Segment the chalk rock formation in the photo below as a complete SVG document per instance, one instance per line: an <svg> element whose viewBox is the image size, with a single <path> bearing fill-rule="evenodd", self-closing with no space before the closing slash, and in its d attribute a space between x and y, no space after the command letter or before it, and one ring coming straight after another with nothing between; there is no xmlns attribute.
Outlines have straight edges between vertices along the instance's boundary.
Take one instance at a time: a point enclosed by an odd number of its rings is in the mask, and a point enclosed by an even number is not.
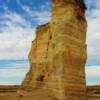
<svg viewBox="0 0 100 100"><path fill-rule="evenodd" d="M50 91L50 96L57 98L53 100L86 100L86 92L85 71L85 65L87 56L86 51L86 37L87 23L85 17L85 10L86 8L83 0L52 0L52 15L50 23L37 27L36 35L36 39L32 42L32 47L29 54L29 60L31 68L30 69L26 76L26 77L21 86L22 91L30 91L30 92L39 90L43 91L45 90Z"/></svg>

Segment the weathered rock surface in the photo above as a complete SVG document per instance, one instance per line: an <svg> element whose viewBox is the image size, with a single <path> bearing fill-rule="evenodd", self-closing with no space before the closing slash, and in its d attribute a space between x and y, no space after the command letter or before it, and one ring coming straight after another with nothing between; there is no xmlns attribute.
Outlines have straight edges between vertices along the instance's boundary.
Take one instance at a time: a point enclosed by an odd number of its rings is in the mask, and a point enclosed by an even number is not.
<svg viewBox="0 0 100 100"><path fill-rule="evenodd" d="M87 89L87 96L88 100L100 100L100 86L98 85L94 85L96 86L88 86Z"/></svg>
<svg viewBox="0 0 100 100"><path fill-rule="evenodd" d="M18 85L0 85L0 93L13 93L18 92L16 91L20 88L19 87Z"/></svg>
<svg viewBox="0 0 100 100"><path fill-rule="evenodd" d="M83 0L52 0L52 15L50 23L37 27L36 38L32 43L32 47L29 54L29 60L31 68L30 69L26 76L26 77L21 86L21 90L28 92L33 92L33 93L38 90L41 91L50 91L49 93L50 97L55 98L50 100L86 100L86 92L85 71L85 65L87 56L86 51L86 37L87 23L85 17L85 6Z"/></svg>

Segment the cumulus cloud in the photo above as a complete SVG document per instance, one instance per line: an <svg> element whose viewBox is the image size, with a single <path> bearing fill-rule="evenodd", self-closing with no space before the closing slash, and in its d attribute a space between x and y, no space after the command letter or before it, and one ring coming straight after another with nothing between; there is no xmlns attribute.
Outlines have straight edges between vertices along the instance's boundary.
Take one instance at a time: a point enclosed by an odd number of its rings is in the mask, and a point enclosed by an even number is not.
<svg viewBox="0 0 100 100"><path fill-rule="evenodd" d="M91 63L100 64L99 60L100 62L100 26L99 28L100 24L99 26L100 20L100 12L99 14L100 10L100 0L87 0L87 7L88 5L87 14L88 27L87 36L87 43L88 47L87 45L88 55L88 63L90 64Z"/></svg>
<svg viewBox="0 0 100 100"><path fill-rule="evenodd" d="M30 7L25 5L21 4L20 0L16 0L19 5L23 10L23 11L27 13L27 16L30 16L33 20L37 21L36 22L29 20L27 20L19 14L15 12L10 12L10 10L7 14L7 12L1 15L0 18L1 23L0 24L1 28L0 29L0 52L3 52L1 53L0 54L0 59L27 59L27 54L28 56L29 49L31 45L31 41L35 38L35 28L37 27L33 26L33 23L36 23L37 26L43 24L47 23L50 19L50 14L51 14L49 10L43 10L47 7L48 3L47 1L44 5L41 5L42 12L41 10L41 12L37 10L31 10ZM5 4L4 6L1 7L5 8Z"/></svg>
<svg viewBox="0 0 100 100"><path fill-rule="evenodd" d="M30 10L32 9L28 6L24 5L23 6L20 0L17 0L17 2L26 13L38 22L37 24L39 25L44 24L50 21L51 15L50 9L48 9L49 3L47 2L43 5L41 5L41 7L39 11L37 10ZM40 12L40 10L41 10L41 11Z"/></svg>
<svg viewBox="0 0 100 100"><path fill-rule="evenodd" d="M0 30L0 52L3 52L1 53L0 54L0 59L26 59L27 57L28 49L29 49L31 45L31 41L35 38L35 29L33 28L31 28L31 23L26 20L20 15L16 13L9 13L11 14L6 14L1 16L2 19L2 16L4 20L2 22L4 25L4 27L0 28L1 32Z"/></svg>

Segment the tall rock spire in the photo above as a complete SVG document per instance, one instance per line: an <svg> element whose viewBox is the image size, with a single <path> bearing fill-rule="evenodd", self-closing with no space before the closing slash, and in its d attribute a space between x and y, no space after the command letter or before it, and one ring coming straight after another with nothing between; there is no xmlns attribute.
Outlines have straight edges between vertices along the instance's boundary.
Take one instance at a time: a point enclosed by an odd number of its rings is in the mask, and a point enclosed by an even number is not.
<svg viewBox="0 0 100 100"><path fill-rule="evenodd" d="M31 68L30 69L26 76L26 77L21 86L21 90L26 91L35 92L39 90L42 92L43 91L49 91L49 94L45 94L48 98L45 100L86 100L86 91L85 70L85 65L87 57L86 48L86 40L87 22L85 18L85 10L86 8L83 0L52 0L52 17L50 22L44 25L37 27L37 32L36 39L32 42L32 47L29 54L29 60Z"/></svg>

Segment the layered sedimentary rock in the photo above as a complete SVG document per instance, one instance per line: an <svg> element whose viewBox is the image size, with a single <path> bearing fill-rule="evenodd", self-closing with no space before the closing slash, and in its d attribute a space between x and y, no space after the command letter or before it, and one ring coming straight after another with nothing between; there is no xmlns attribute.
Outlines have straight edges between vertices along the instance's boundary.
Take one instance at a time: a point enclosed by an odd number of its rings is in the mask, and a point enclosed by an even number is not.
<svg viewBox="0 0 100 100"><path fill-rule="evenodd" d="M17 92L17 91L19 88L19 86L15 85L0 85L0 93L13 93Z"/></svg>
<svg viewBox="0 0 100 100"><path fill-rule="evenodd" d="M87 58L86 51L86 37L87 23L85 17L85 10L86 8L83 0L52 0L52 14L51 21L48 23L44 25L37 27L36 35L36 39L32 42L32 47L29 54L29 60L31 68L30 69L26 76L26 77L21 86L22 91L30 91L30 92L39 90L43 91L45 90L50 91L50 96L56 98L56 100L86 100L86 91L85 74L85 70L86 56Z"/></svg>
<svg viewBox="0 0 100 100"><path fill-rule="evenodd" d="M88 99L86 100L100 100L100 86L98 85L94 85L96 86L88 86L87 89L87 97Z"/></svg>

